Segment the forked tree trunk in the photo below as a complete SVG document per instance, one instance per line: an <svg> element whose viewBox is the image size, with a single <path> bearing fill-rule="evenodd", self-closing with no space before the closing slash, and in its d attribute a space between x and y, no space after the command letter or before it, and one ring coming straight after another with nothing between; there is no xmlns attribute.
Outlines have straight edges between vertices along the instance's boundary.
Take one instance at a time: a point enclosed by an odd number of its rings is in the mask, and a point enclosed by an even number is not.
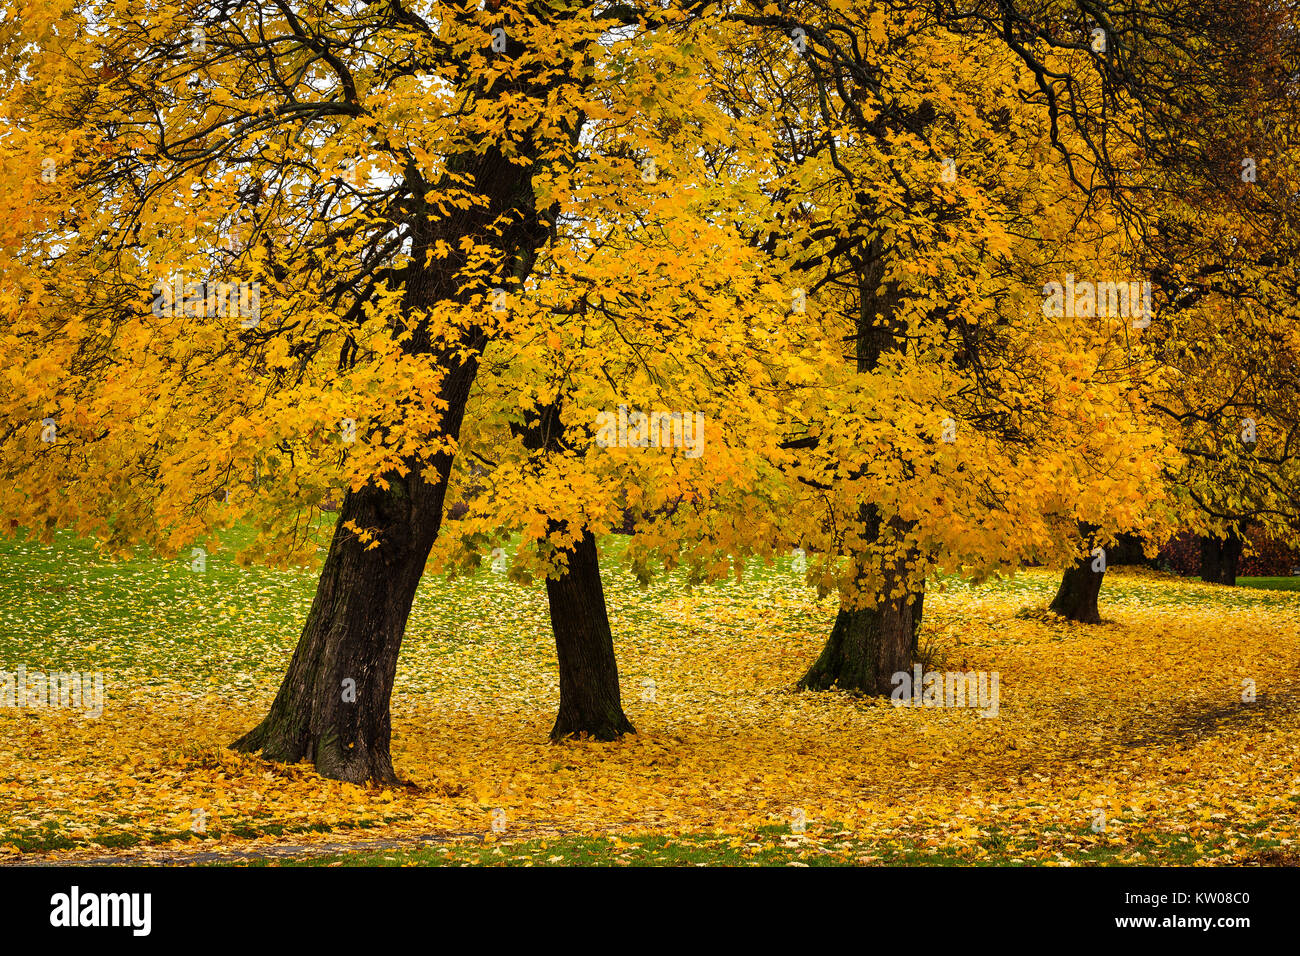
<svg viewBox="0 0 1300 956"><path fill-rule="evenodd" d="M1101 624L1098 606L1098 598L1105 572L1092 570L1093 559L1088 556L1064 572L1057 594L1049 606L1050 610L1070 620L1090 624Z"/></svg>
<svg viewBox="0 0 1300 956"><path fill-rule="evenodd" d="M610 741L635 731L622 709L617 665L600 574L597 546L593 534L588 530L570 554L566 573L557 579L548 578L546 584L560 673L560 706L551 735L552 740L586 734L595 740Z"/></svg>
<svg viewBox="0 0 1300 956"><path fill-rule="evenodd" d="M411 604L440 527L451 462L449 454L436 457L430 482L423 479L421 467L412 467L404 478L393 478L388 490L369 486L345 496L309 615L283 682L265 720L230 746L282 762L309 760L324 777L356 782L396 782L390 751L391 730L390 703L398 657ZM443 424L453 438L458 432L477 363L473 359L450 373L442 391L449 404ZM379 547L370 548L345 526L349 523L372 534Z"/></svg>
<svg viewBox="0 0 1300 956"><path fill-rule="evenodd" d="M346 495L309 617L284 681L266 719L231 746L282 761L311 760L323 775L350 781L393 781L389 703L405 622L428 555L439 531L452 458L444 451L427 463L408 459L406 477L387 476L388 490L368 489ZM519 289L530 273L538 250L547 239L558 205L539 211L532 181L540 168L532 162L551 147L528 136L507 151L487 133L446 158L442 176L428 189L416 175L407 203L398 204L411 230L412 262L392 276L394 286L404 286L402 344L407 353L431 356L438 367L449 370L438 397L443 403L439 433L456 440L487 333L479 327L465 328L461 342L434 342L425 311L442 302L468 303L484 265L469 250L480 243L498 252L503 273ZM574 57L562 55L542 69L527 67L505 85L483 76L478 91L480 99L514 97L546 99L573 76ZM470 181L482 202L450 212L426 201L449 187L461 189ZM501 56L515 61L527 52L523 37L511 35ZM349 522L379 538L379 546L370 550L343 527ZM576 147L585 118L565 123L570 146ZM440 242L453 252L436 266L429 265Z"/></svg>
<svg viewBox="0 0 1300 956"><path fill-rule="evenodd" d="M1242 546L1242 540L1234 530L1225 539L1201 536L1201 567L1200 576L1202 581L1235 586Z"/></svg>

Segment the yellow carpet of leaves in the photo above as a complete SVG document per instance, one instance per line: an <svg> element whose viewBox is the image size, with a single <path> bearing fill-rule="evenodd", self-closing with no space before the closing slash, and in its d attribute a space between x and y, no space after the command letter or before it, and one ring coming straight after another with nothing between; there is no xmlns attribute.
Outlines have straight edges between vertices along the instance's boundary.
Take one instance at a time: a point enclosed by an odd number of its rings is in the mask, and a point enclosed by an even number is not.
<svg viewBox="0 0 1300 956"><path fill-rule="evenodd" d="M761 825L788 825L795 807L805 812L811 835L821 826L889 844L958 850L977 861L988 833L1038 838L1032 862L1066 862L1082 846L1114 844L1125 862L1144 862L1133 836L1146 830L1187 842L1204 862L1230 861L1252 837L1294 843L1300 793L1300 594L1227 589L1138 572L1107 574L1100 626L1069 625L1025 609L1043 607L1056 581L1049 572L1029 571L1009 585L973 589L960 584L926 598L926 638L940 666L1000 672L1000 713L987 719L972 710L901 708L839 694L794 693L792 686L820 649L834 609L780 575L690 591L677 587L610 589L626 710L639 733L617 744L547 743L558 689L543 593L482 578L451 618L439 617L436 594L422 598L405 645L394 703L394 761L410 788L370 789L321 779L305 766L278 766L224 748L257 721L270 701L295 635L285 632L255 694L178 680L154 668L112 672L106 712L97 721L66 711L0 711L0 831L56 837L72 845L55 850L0 844L0 860L169 855L288 842L399 839L438 834L490 840L492 810L505 811L508 834L750 832ZM1241 700L1246 679L1256 682L1255 702ZM1099 809L1107 815L1103 833L1090 828ZM655 682L654 700L643 699L645 679ZM201 809L207 832L190 833Z"/></svg>

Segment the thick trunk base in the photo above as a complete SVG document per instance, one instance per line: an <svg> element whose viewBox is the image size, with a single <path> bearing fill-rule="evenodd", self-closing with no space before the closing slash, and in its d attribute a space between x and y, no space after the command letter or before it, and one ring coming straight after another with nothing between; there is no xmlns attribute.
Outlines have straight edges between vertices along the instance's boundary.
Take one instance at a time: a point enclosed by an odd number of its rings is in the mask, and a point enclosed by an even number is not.
<svg viewBox="0 0 1300 956"><path fill-rule="evenodd" d="M849 609L841 607L829 638L820 655L796 686L802 690L824 690L837 689L871 695L890 695L894 689L893 676L900 672L910 673L916 656L924 595L922 591L896 600L886 601L873 608Z"/></svg>
<svg viewBox="0 0 1300 956"><path fill-rule="evenodd" d="M1236 584L1242 546L1242 540L1234 531L1224 538L1201 537L1201 580L1208 583L1217 583L1232 586Z"/></svg>
<svg viewBox="0 0 1300 956"><path fill-rule="evenodd" d="M622 709L617 665L600 575L595 537L588 531L570 554L567 572L558 579L548 579L546 583L560 672L560 705L556 721L550 735L556 741L575 736L584 736L603 741L612 741L635 731Z"/></svg>
<svg viewBox="0 0 1300 956"><path fill-rule="evenodd" d="M1092 571L1090 559L1085 559L1064 572L1057 594L1049 606L1050 610L1069 620L1090 624L1100 624L1101 620L1098 607L1098 599L1105 571Z"/></svg>
<svg viewBox="0 0 1300 956"><path fill-rule="evenodd" d="M232 744L232 748L281 762L310 761L323 776L353 782L396 782L390 754L391 727L389 704L405 623L439 525L445 482L429 486L414 472L385 491L370 487L346 495L309 616L282 685L266 717L258 726ZM347 522L378 533L381 544L371 550L343 525Z"/></svg>

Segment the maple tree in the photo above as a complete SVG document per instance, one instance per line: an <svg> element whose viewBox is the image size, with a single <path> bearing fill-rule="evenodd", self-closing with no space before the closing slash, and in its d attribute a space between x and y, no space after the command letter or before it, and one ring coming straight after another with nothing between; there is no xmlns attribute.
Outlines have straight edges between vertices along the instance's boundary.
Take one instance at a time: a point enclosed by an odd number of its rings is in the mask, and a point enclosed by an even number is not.
<svg viewBox="0 0 1300 956"><path fill-rule="evenodd" d="M390 705L407 618L429 561L455 575L515 538L510 576L525 586L544 577L561 684L553 735L615 739L633 730L623 707L597 542L630 518L628 559L640 579L684 567L690 584L717 579L798 546L811 556L806 581L840 600L832 634L799 684L885 694L914 663L927 585L956 575L980 581L1038 562L1068 568L1053 606L1068 617L1093 621L1102 575L1089 562L1122 531L1154 540L1191 520L1208 535L1230 535L1247 514L1283 529L1294 512L1294 286L1291 209L1293 124L1256 130L1251 117L1289 88L1290 10L1262 4L1202 27L1191 3L1156 12L1104 3L999 0L964 8L885 2L591 4L555 0L357 4L58 0L0 25L0 148L17 184L0 205L0 355L10 387L0 407L0 500L17 528L72 528L122 555L140 542L173 557L217 529L252 523L260 532L246 554L286 563L312 559L323 514L337 514L305 628L269 713L234 746L348 781L393 781ZM1181 155L1210 110L1222 120L1204 142L1222 145L1256 132L1267 190L1212 193L1224 157ZM1224 446L1220 418L1249 409L1257 440L1249 450ZM1267 49L1271 77L1227 92L1217 83ZM1263 10L1271 23L1211 62L1203 54Z"/></svg>
<svg viewBox="0 0 1300 956"><path fill-rule="evenodd" d="M1160 173L1178 182L1180 202L1163 211L1153 242L1156 273L1170 289L1175 316L1155 360L1175 370L1157 408L1172 418L1188 458L1188 468L1171 479L1187 502L1188 525L1203 537L1203 578L1232 585L1247 520L1281 541L1300 539L1300 503L1295 443L1300 437L1295 410L1300 352L1297 336L1297 218L1296 136L1300 123L1296 94L1300 87L1300 37L1295 9L1287 5L1252 3L1236 11L1235 19L1211 21L1208 53L1188 68L1188 82L1179 85L1177 110L1197 118L1196 136L1167 137L1156 152Z"/></svg>
<svg viewBox="0 0 1300 956"><path fill-rule="evenodd" d="M1209 169L1201 150L1182 155L1176 177L1164 161L1201 135L1208 106L1226 80L1249 76L1244 38L1270 37L1269 59L1281 79L1266 80L1275 98L1293 82L1284 11L1273 7L1262 28L1254 8L1225 8L1209 19L1189 6L1175 4L1159 14L1182 28L1178 37L1167 36L1151 11L1098 5L998 4L998 14L877 7L866 23L836 22L837 34L813 30L808 55L818 103L829 128L847 131L826 144L838 172L851 181L855 139L888 138L878 149L894 158L888 173L875 174L908 190L903 206L910 215L924 214L909 176L917 161L897 148L905 135L919 136L933 160L944 154L944 177L958 182L956 148L933 141L964 134L990 149L989 168L1033 145L1064 165L1055 200L1025 206L1023 191L981 184L1002 206L990 219L1021 239L1011 257L1013 280L1033 282L1025 267L1051 239L1051 214L1082 243L1054 248L1056 276L1066 278L1072 308L1074 275L1101 277L1098 266L1109 258L1109 275L1150 277L1134 330L1102 321L1101 285L1086 281L1088 301L1077 314L1097 337L1093 373L1111 387L1127 388L1128 413L1144 416L1143 429L1167 429L1151 415L1153 398L1185 389L1185 377L1166 365L1153 368L1144 341L1154 316L1160 326L1186 300L1186 257L1169 242L1167 224L1189 210L1199 218L1215 203L1202 203L1205 180L1222 192L1225 164ZM846 685L868 689L874 664L879 692L886 676L908 664L923 599L915 571L925 551L916 546L895 551L893 577L913 573L907 589L876 584L866 590L895 593L893 606L843 610L823 654L803 681L806 686ZM905 282L885 281L890 262L874 221L860 232L844 225L879 212L852 212L853 201L816 223L833 240L814 260L846 259L845 273L864 287L853 308L871 312L869 353L858 365L874 368L879 348L909 350L916 322L898 318L899 299L915 294ZM1108 515L1063 522L1057 536L1074 542L1085 557L1067 569L1052 608L1072 619L1095 622L1106 549L1120 532L1164 536L1176 521L1164 492L1145 492L1138 483L1128 487L1129 502L1113 502ZM1172 436L1163 468L1169 493L1186 501L1190 481L1177 453L1197 451ZM957 320L978 329L977 311L958 301L949 284L934 300L962 316ZM1188 345L1219 361L1237 358L1184 325ZM997 351L996 334L960 343L979 373L983 352ZM1274 143L1257 151L1274 157L1291 141L1289 125L1274 121ZM1026 105L1043 107L1038 133L1011 126L1003 116L1035 117ZM868 540L877 536L878 505L860 500ZM784 8L761 22L797 25L800 7ZM1220 475L1203 483L1217 496L1242 483ZM927 47L917 56L889 46L893 36ZM999 295L999 284L979 275L967 279L977 290ZM1288 323L1292 301L1281 295L1271 306ZM1270 198L1274 219L1287 192L1278 181ZM1273 507L1290 482L1271 476ZM916 62L937 64L933 74L916 81ZM966 240L977 249L991 231L986 226ZM1092 482L1081 490L1105 495L1115 490ZM998 100L1018 84L1019 102ZM981 97L970 90L983 81L994 85ZM896 518L891 533L897 538L907 522ZM1151 337L1169 342L1169 331L1160 327ZM1266 254L1275 268L1280 258L1276 246ZM1098 230L1085 239L1075 223ZM1268 388L1286 388L1285 372ZM1031 548L1022 557L1052 558ZM867 192L859 190L852 199L862 206ZM1270 462L1285 469L1289 455ZM943 211L928 214L945 225ZM801 154L817 152L815 139ZM961 275L944 262L949 278ZM963 68L951 63L958 50Z"/></svg>
<svg viewBox="0 0 1300 956"><path fill-rule="evenodd" d="M216 2L189 6L63 4L32 11L4 31L14 61L6 76L7 156L23 169L47 157L58 172L43 195L44 221L14 204L5 221L23 225L9 239L6 356L17 391L7 410L6 470L22 473L6 491L17 515L98 535L120 549L138 540L173 553L211 527L254 518L265 530L255 548L287 560L312 544L293 524L341 493L338 520L305 630L271 712L236 745L288 762L307 756L329 777L391 780L388 704L405 618L441 521L456 439L483 350L492 338L511 335L512 309L497 309L501 297L518 296L555 219L584 123L616 121L645 102L654 81L620 45L601 44L611 25L581 4L504 5L492 10L442 3L422 17L396 3L341 11L331 6ZM44 447L28 423L54 419L57 436ZM234 307L222 281L254 287Z"/></svg>
<svg viewBox="0 0 1300 956"><path fill-rule="evenodd" d="M770 187L778 226L758 239L807 277L810 329L833 358L821 369L812 400L801 399L782 448L797 453L786 474L806 491L788 534L823 557L811 577L842 592L842 607L824 651L800 684L888 693L893 675L912 666L926 577L938 570L978 576L1011 570L1028 560L1073 560L1077 520L1154 529L1162 519L1161 500L1147 490L1172 452L1147 413L1129 348L1128 314L1099 321L1093 312L1046 317L1044 280L1103 269L1124 276L1127 244L1119 215L1091 209L1094 197L1079 179L1105 185L1116 158L1090 144L1087 113L1069 130L1057 123L1057 91L1038 101L1040 75L1001 30L963 30L931 11L881 3L865 19L835 18L829 28L805 16L821 7L769 7L745 20L806 35L794 66L771 74L763 98L781 102L788 116L782 177ZM1076 39L1063 43L1051 68L1093 71L1085 19L1075 19Z"/></svg>
<svg viewBox="0 0 1300 956"><path fill-rule="evenodd" d="M234 746L286 762L309 758L323 775L391 781L389 700L407 613L441 523L465 414L485 356L518 379L559 349L573 366L598 353L573 320L577 301L599 318L640 308L636 321L660 343L723 316L727 327L710 348L717 355L741 334L771 276L717 222L750 197L743 185L721 183L714 144L727 118L708 105L690 70L725 36L698 9L637 12L579 4L435 5L420 15L397 4L356 9L219 2L175 9L130 4L105 16L93 5L69 3L31 16L3 36L14 58L4 102L14 130L4 145L17 166L46 160L58 171L9 207L6 347L20 392L4 413L13 426L4 450L17 524L73 527L121 553L139 541L174 555L211 529L253 521L261 532L246 554L287 562L311 558L317 514L338 510L313 607L270 714ZM589 487L547 479L529 486L544 502L503 494L509 524L533 535L548 581L561 674L561 705L555 731L611 738L631 728L623 715L594 546L610 508L589 501ZM527 451L552 455L558 444L538 431L560 393L479 400L488 419L475 432L498 444L511 432ZM685 277L738 265L747 272L682 295ZM746 480L736 458L710 455L711 475ZM653 485L661 506L678 480L670 475ZM732 403L723 419L744 420L749 406ZM55 421L49 442L32 426ZM543 253L550 272L530 282ZM643 270L626 273L643 247Z"/></svg>
<svg viewBox="0 0 1300 956"><path fill-rule="evenodd" d="M1135 263L1152 278L1160 308L1137 354L1152 409L1180 452L1180 464L1162 476L1177 514L1175 523L1202 536L1203 578L1233 584L1244 522L1251 521L1279 540L1298 540L1295 441L1296 329L1294 142L1299 115L1295 101L1298 60L1294 9L1267 3L1221 5L1185 24L1176 45L1166 39L1145 53L1143 74L1129 83L1144 100L1146 125L1127 134L1140 143L1144 164L1127 182L1126 221L1141 238L1134 250ZM1068 569L1053 607L1075 620L1098 622L1097 600L1105 558Z"/></svg>

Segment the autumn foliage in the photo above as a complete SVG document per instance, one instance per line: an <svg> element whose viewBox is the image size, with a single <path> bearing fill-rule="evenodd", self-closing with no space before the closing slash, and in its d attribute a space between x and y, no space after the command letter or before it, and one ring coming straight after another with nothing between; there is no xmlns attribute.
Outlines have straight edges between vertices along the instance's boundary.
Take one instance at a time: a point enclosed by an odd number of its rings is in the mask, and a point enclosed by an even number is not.
<svg viewBox="0 0 1300 956"><path fill-rule="evenodd" d="M959 819L962 846L1016 779L1024 823L1048 794L1083 812L1093 795L1058 790L1063 776L1088 773L1091 731L1070 704L1071 681L1137 750L1103 766L1194 773L1208 743L1176 758L1142 749L1218 712L1206 702L1295 649L1288 609L1257 610L1277 645L1242 637L1218 610L1169 611L1182 585L1139 580L1105 610L1106 554L1123 538L1149 550L1186 533L1220 556L1250 533L1282 545L1300 545L1300 297L1296 286L1300 32L1293 4L1114 4L1031 0L951 5L829 0L628 3L526 0L351 4L230 0L0 1L0 510L20 547L91 539L104 557L199 561L237 539L240 563L305 568L318 579L295 646L276 638L277 691L265 672L249 707L195 706L203 750L183 766L245 775L256 754L276 765L311 764L331 814L362 795L348 786L416 778L435 796L402 805L401 820L455 827L469 818L463 751L436 770L426 745L393 739L435 724L451 750L501 744L498 801L553 802L581 824L602 819L575 783L533 777L544 731L533 705L515 699L491 720L528 726L528 744L496 727L472 746L449 687L394 716L430 586L490 617L465 594L497 572L534 617L545 596L559 682L551 738L582 738L584 768L601 773L596 741L624 746L647 793L657 758L712 725L765 733L762 757L727 784L724 746L674 776L672 822L715 825L690 788L723 788L732 800L788 800L793 760L774 727L812 741L822 768L852 740L889 738L891 688L960 632L962 664L1014 678L1010 727L937 718L942 747L911 724L891 755L844 767L844 779L927 789L910 769L952 747L986 761L972 789L929 792ZM986 592L1034 565L1064 574L1051 610L1104 629L1086 651L1080 630ZM676 673L683 696L664 714L631 720L627 672L653 660ZM653 594L654 626L623 617L605 585L625 572ZM1156 672L1162 724L1120 700L1124 668ZM492 647L438 635L469 695ZM728 716L685 688L709 666L746 699ZM1241 798L1230 786L1177 819L1190 840ZM851 827L871 802L840 803L852 784L826 782L818 812ZM181 720L173 687L159 715L125 718L118 731L146 737ZM1147 810L1181 785L1120 788L1102 799ZM1293 728L1273 710L1259 724L1281 753L1294 754ZM762 597L698 601L693 590L731 580ZM763 570L790 560L795 571L779 594L761 588ZM789 687L863 694L866 706L784 693ZM766 613L819 618L738 635ZM229 819L258 818L255 798L241 791ZM900 811L888 834L933 831ZM1273 770L1251 764L1240 772L1282 788ZM1179 654L1195 654L1205 670L1189 678Z"/></svg>

